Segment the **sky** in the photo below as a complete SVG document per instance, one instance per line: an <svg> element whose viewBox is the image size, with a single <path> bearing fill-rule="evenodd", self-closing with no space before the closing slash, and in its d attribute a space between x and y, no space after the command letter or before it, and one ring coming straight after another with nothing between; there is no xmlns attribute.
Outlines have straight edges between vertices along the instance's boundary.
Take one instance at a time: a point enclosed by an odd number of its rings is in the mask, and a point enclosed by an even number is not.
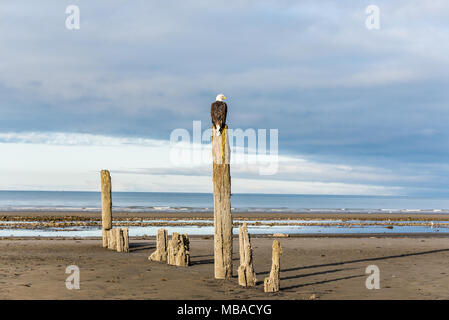
<svg viewBox="0 0 449 320"><path fill-rule="evenodd" d="M93 1L5 0L0 3L0 190L99 190L99 169L111 170L114 191L145 191L212 192L210 162L177 164L169 138L175 129L184 129L193 134L193 121L201 121L202 131L210 127L210 106L219 92L228 96L228 125L232 128L278 130L277 170L274 174L262 175L253 164L237 163L231 166L233 192L327 194L398 195L447 195L449 184L449 91L449 3L443 0L349 1L230 0L226 1L137 1L99 0ZM80 30L66 29L66 8L76 4L80 10ZM379 7L380 29L367 29L368 5ZM205 141L200 147L208 154L210 145Z"/></svg>

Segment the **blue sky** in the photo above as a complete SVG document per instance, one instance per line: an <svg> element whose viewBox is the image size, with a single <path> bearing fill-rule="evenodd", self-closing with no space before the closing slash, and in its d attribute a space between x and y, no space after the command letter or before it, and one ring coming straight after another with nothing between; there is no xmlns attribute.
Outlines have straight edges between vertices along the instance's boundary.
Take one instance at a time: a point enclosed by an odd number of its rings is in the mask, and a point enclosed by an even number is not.
<svg viewBox="0 0 449 320"><path fill-rule="evenodd" d="M0 189L65 190L98 190L98 170L107 167L113 172L116 190L139 191L211 191L210 168L206 166L177 168L167 162L169 134L176 128L192 129L192 120L201 120L204 127L209 124L209 108L217 93L224 92L229 100L229 125L234 128L274 128L279 130L279 151L282 158L277 175L261 177L248 167L234 167L233 174L233 192L368 194L447 194L449 171L448 85L449 81L449 2L441 1L213 1L40 1L7 0L0 3ZM79 5L81 15L81 30L70 31L65 28L65 7L71 4ZM380 30L367 30L365 8L372 3L380 8Z"/></svg>

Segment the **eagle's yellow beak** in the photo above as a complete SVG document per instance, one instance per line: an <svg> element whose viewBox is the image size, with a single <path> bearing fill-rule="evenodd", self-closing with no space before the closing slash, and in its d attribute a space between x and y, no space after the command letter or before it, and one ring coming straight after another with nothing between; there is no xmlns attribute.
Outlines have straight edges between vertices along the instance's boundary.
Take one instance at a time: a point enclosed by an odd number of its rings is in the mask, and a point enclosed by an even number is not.
<svg viewBox="0 0 449 320"><path fill-rule="evenodd" d="M224 100L228 99L224 96L222 96L222 99Z"/></svg>

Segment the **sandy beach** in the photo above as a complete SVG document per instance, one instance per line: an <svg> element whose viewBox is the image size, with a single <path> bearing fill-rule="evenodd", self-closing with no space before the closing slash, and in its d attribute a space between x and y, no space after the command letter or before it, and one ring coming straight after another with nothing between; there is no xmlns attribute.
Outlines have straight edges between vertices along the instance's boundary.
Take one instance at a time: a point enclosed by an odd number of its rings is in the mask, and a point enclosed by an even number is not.
<svg viewBox="0 0 449 320"><path fill-rule="evenodd" d="M230 280L215 280L213 274L213 241L211 237L195 237L191 239L192 267L176 267L148 261L147 257L155 248L155 239L130 239L130 253L119 253L101 248L101 240L19 239L0 240L0 275L0 299L244 299L444 299L448 299L449 275L449 239L445 237L408 236L399 238L389 237L296 237L279 239L284 250L281 260L281 292L273 294L263 293L263 280L270 270L272 238L266 237L252 237L258 285L253 288L238 287L236 272L238 265L238 239L234 238L234 278ZM80 269L80 290L68 290L65 285L66 277L65 270L68 265L77 265ZM377 265L380 270L380 290L368 290L365 286L367 265Z"/></svg>
<svg viewBox="0 0 449 320"><path fill-rule="evenodd" d="M279 310L288 313L286 319L305 315L301 305L312 304L315 317L325 311L346 316L389 315L391 310L365 302L361 313L337 300L414 300L408 304L429 314L436 310L419 307L415 300L449 300L449 131L448 120L449 1L243 1L133 1L0 1L0 71L0 296L16 315L24 310L37 315L92 315L78 300L101 300L95 308L102 318L125 318L139 313L122 300L138 300L146 317L201 319L202 305L188 313L186 299L193 305L224 299L229 310L216 316L262 319L264 315L230 308L250 300L280 306L266 317L281 320ZM20 300L61 300L77 302L26 302L34 307L24 307ZM170 312L163 301L186 308L181 312ZM414 308L392 307L402 315ZM59 312L53 305L73 304ZM324 304L337 307L319 308Z"/></svg>
<svg viewBox="0 0 449 320"><path fill-rule="evenodd" d="M271 265L271 245L274 238L270 235L251 235L258 286L251 288L239 287L237 279L237 270L239 263L238 238L234 235L234 278L230 280L214 280L213 251L213 236L190 235L190 250L192 265L188 267L176 267L149 261L148 256L156 249L155 236L130 237L130 253L119 253L102 248L100 237L2 237L0 241L0 299L192 299L196 300L217 299L447 299L449 282L449 235L443 232L425 234L292 234L286 238L279 238L284 252L281 258L281 292L273 294L263 293L263 279L268 276ZM430 221L449 222L449 214L377 214L355 213L346 214L241 212L232 214L233 219L265 221L278 220L350 220L383 222L392 220L402 222L417 221L427 225ZM61 227L86 224L94 226L101 223L100 212L0 212L0 222L30 228L21 222L37 221L42 224L38 228ZM114 221L127 221L131 227L163 220L181 226L190 222L196 224L213 219L213 213L177 212L113 212ZM81 278L80 290L68 290L64 284L68 275L64 272L69 265L79 266ZM368 265L377 265L380 270L380 290L368 290L364 284L369 275L365 272Z"/></svg>

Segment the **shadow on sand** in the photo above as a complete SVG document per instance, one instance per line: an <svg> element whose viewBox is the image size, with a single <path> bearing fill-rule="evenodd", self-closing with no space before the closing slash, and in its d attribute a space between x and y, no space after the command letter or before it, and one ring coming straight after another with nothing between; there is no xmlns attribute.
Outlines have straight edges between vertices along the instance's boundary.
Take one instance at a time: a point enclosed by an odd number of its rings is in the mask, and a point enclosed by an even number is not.
<svg viewBox="0 0 449 320"><path fill-rule="evenodd" d="M130 243L129 246L129 251L132 252L143 250L147 250L156 249L156 247L154 244L144 243Z"/></svg>
<svg viewBox="0 0 449 320"><path fill-rule="evenodd" d="M409 253L397 255L387 256L381 257L367 258L352 260L343 261L339 262L324 264L317 265L303 266L291 268L281 269L281 272L297 271L298 270L314 268L325 267L337 266L347 264L363 262L375 261L391 259L413 256L429 254L444 252L449 252L449 249L437 249L439 250L423 251L424 252ZM269 274L269 271L265 272L260 272L256 274L261 275Z"/></svg>
<svg viewBox="0 0 449 320"><path fill-rule="evenodd" d="M315 265L303 266L291 268L281 269L281 273L301 270L315 268L326 267L339 266L347 264L363 262L369 262L401 258L405 257L423 255L444 252L449 252L449 249L437 249L439 250L434 250L411 253L407 253L403 254L380 257L367 258L352 260L343 261L339 262ZM332 282L367 276L367 274L358 274L354 275L332 279L302 284L286 287L282 287L282 290L294 289L307 286L316 285ZM303 277L319 275L349 270L360 269L358 268L343 268L339 269L336 269L304 274L293 275L293 276L282 277L281 280L287 280L303 278ZM255 274L259 275L268 275L269 271L265 272L261 272ZM258 281L256 285L263 284L263 281Z"/></svg>

